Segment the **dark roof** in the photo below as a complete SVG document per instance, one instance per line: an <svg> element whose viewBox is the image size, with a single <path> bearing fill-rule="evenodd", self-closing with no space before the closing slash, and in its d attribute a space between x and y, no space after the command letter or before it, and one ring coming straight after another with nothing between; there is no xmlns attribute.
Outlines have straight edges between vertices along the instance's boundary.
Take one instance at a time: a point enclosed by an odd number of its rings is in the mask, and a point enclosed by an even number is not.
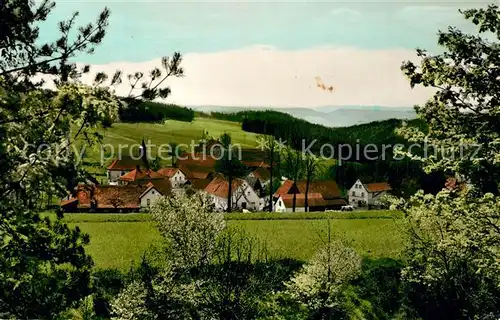
<svg viewBox="0 0 500 320"><path fill-rule="evenodd" d="M211 181L210 179L192 179L188 181L191 185L193 189L200 190L204 190Z"/></svg>
<svg viewBox="0 0 500 320"><path fill-rule="evenodd" d="M171 183L169 179L164 179L160 180L152 180L148 183L151 184L159 191L165 196L170 196L172 193L172 188Z"/></svg>
<svg viewBox="0 0 500 320"><path fill-rule="evenodd" d="M140 159L133 159L132 157L128 156L123 156L120 158L116 159L109 165L107 169L110 170L117 170L115 171L124 170L133 170L137 168L137 166L145 168L144 160Z"/></svg>
<svg viewBox="0 0 500 320"><path fill-rule="evenodd" d="M337 184L334 180L318 180L316 181L311 181L309 187L309 193L320 193L325 200L332 199L341 198L342 196ZM275 193L276 198L277 197L284 194L293 194L293 189L294 184L292 180L286 180ZM306 188L306 180L298 180L296 186L299 194L305 194Z"/></svg>
<svg viewBox="0 0 500 320"><path fill-rule="evenodd" d="M257 168L252 172L256 178L260 179L261 180L266 181L270 179L270 173L268 169L263 167L258 167L260 168Z"/></svg>

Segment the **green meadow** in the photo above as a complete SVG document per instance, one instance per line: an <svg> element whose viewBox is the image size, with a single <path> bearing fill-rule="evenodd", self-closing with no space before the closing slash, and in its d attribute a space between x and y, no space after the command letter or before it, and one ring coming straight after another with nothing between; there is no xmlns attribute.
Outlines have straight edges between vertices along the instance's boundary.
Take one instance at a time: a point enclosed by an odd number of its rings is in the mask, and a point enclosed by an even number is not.
<svg viewBox="0 0 500 320"><path fill-rule="evenodd" d="M327 239L328 222L331 224L331 234L334 239L341 239L357 250L362 256L373 259L384 258L398 259L403 245L403 237L398 221L401 213L388 211L369 211L365 212L341 213L336 212L328 213L292 213L280 214L260 213L248 215L237 213L225 215L229 228L241 228L257 242L259 249L267 252L268 257L285 258L291 258L304 261L311 257ZM88 252L94 258L96 268L110 268L127 269L133 264L139 261L145 252L152 252L162 247L163 241L154 224L149 214L66 214L64 220L74 227L78 226L81 230L90 235L90 243L87 248Z"/></svg>
<svg viewBox="0 0 500 320"><path fill-rule="evenodd" d="M101 176L105 175L105 167L111 160L112 151L116 157L120 146L122 146L122 155L127 155L129 148L133 149L137 149L142 140L153 145L150 149L153 156L156 156L160 145L169 143L184 144L190 147L184 146L180 148L187 151L191 148L191 144L199 141L204 131L207 131L210 136L218 137L224 133L229 133L234 144L238 144L243 148L257 147L257 134L242 131L240 123L201 117L197 117L191 122L187 122L172 120L168 120L163 123L114 123L111 128L101 129L100 132L103 137L102 144L91 147L86 147L83 160L89 172L97 176ZM101 165L101 154L104 155L103 161L104 165ZM167 162L165 165L171 164Z"/></svg>

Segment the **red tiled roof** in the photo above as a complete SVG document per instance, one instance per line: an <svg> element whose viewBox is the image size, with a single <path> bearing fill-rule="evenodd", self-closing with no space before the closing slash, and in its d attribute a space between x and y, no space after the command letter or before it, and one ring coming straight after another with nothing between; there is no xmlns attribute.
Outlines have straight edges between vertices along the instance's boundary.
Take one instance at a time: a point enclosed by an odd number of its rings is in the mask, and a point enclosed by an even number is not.
<svg viewBox="0 0 500 320"><path fill-rule="evenodd" d="M134 159L128 156L124 156L119 159L115 159L108 167L107 169L110 170L133 170L137 168L137 166L144 167L144 163L142 159L138 159L138 160Z"/></svg>
<svg viewBox="0 0 500 320"><path fill-rule="evenodd" d="M214 167L207 167L191 165L190 166L186 165L183 165L179 166L180 170L185 174L188 179L207 179L212 172L213 174L215 170Z"/></svg>
<svg viewBox="0 0 500 320"><path fill-rule="evenodd" d="M171 167L167 167L169 168L163 168L159 170L158 169L158 173L162 175L163 176L170 178L174 176L179 169L177 168Z"/></svg>
<svg viewBox="0 0 500 320"><path fill-rule="evenodd" d="M327 202L324 200L323 196L319 193L309 193L308 196L308 206L311 207L322 207L327 206ZM289 208L293 206L293 194L285 194L281 196L281 197L285 205L285 206ZM296 207L304 207L305 205L305 194L296 194Z"/></svg>
<svg viewBox="0 0 500 320"><path fill-rule="evenodd" d="M274 196L277 197L282 196L280 195L288 194L293 184L293 181L291 180L285 180L275 193Z"/></svg>
<svg viewBox="0 0 500 320"><path fill-rule="evenodd" d="M150 170L139 170L135 169L120 177L119 176L119 180L126 181L151 180L156 179L164 179L164 177L160 174L154 171Z"/></svg>
<svg viewBox="0 0 500 320"><path fill-rule="evenodd" d="M95 201L96 207L99 209L136 209L140 208L140 196L148 187L146 186L129 185L125 186L110 186L88 187L81 187L78 189L76 197L62 202L60 206L64 207L78 200L77 208L91 208L91 200Z"/></svg>
<svg viewBox="0 0 500 320"><path fill-rule="evenodd" d="M391 186L387 183L383 182L385 183L374 183L364 184L364 185L368 192L377 192L388 191L392 190Z"/></svg>
<svg viewBox="0 0 500 320"><path fill-rule="evenodd" d="M311 181L309 187L309 193L318 193L322 194L323 198L328 200L329 199L341 198L342 196L337 184L334 180L318 180L316 181ZM284 194L293 194L292 188L293 184L293 180L286 180L275 193L275 196L278 197ZM304 194L306 190L306 180L298 180L296 185L300 194Z"/></svg>
<svg viewBox="0 0 500 320"><path fill-rule="evenodd" d="M228 194L229 184L227 180L220 177L216 177L206 186L204 190L208 193L219 197L226 198L227 198ZM234 179L232 182L232 193L234 193L238 188L240 186L244 183L242 179Z"/></svg>

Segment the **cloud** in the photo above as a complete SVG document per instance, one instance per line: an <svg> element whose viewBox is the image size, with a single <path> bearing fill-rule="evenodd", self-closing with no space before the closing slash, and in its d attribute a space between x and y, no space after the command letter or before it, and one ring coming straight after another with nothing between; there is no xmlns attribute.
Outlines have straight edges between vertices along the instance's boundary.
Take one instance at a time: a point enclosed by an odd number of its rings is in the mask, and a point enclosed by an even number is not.
<svg viewBox="0 0 500 320"><path fill-rule="evenodd" d="M327 47L293 51L285 51L267 46L257 46L242 49L213 53L189 53L184 55L183 66L186 76L182 78L173 78L166 81L173 91L168 101L183 105L264 106L313 107L327 105L359 105L410 106L423 103L431 96L432 90L421 88L410 89L409 83L400 70L401 63L405 60L419 61L414 52L409 50L367 50L345 47ZM160 59L139 63L118 62L104 65L92 65L92 72L104 71L110 74L117 69L122 70L125 74L140 71L146 72L154 66L159 65ZM335 88L332 92L317 87L316 76ZM129 92L126 86L118 87L118 93ZM90 82L89 74L86 81Z"/></svg>

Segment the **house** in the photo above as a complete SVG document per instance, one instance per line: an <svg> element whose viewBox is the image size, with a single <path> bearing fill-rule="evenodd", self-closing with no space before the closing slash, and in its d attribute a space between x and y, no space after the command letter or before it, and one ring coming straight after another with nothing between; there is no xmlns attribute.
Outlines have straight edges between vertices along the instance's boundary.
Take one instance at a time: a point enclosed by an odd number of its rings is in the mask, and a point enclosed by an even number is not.
<svg viewBox="0 0 500 320"><path fill-rule="evenodd" d="M260 198L250 185L245 180L237 178L232 181L232 197L231 195L232 203L232 208L236 209L259 210L260 202ZM218 211L224 211L227 207L227 202L229 185L228 181L220 176L212 179L204 189L204 192L211 196L214 202L215 208Z"/></svg>
<svg viewBox="0 0 500 320"><path fill-rule="evenodd" d="M153 180L164 180L165 178L164 176L152 170L148 169L142 169L139 165L135 169L119 177L118 180L120 185L135 184L146 184Z"/></svg>
<svg viewBox="0 0 500 320"><path fill-rule="evenodd" d="M317 199L313 200L313 202L309 201L309 195L308 198L309 211L321 211L334 209L338 209L342 206L347 204L347 203L342 196L341 192L337 184L334 180L319 180L315 181L311 181L309 185L308 195L313 194L315 198L319 193L324 201L324 203ZM274 194L275 199L274 206L275 206L274 210L276 211L277 202L281 196L282 202L292 196L292 200L294 193L301 198L304 198L304 206L305 204L305 196L307 184L306 180L298 180L296 184L291 180L285 180ZM299 207L296 202L296 211L304 210ZM285 202L285 206L288 207Z"/></svg>
<svg viewBox="0 0 500 320"><path fill-rule="evenodd" d="M117 185L120 177L139 167L140 168L145 168L144 162L141 158L137 157L138 158L127 156L123 156L114 160L107 168L107 174L108 184L113 185Z"/></svg>
<svg viewBox="0 0 500 320"><path fill-rule="evenodd" d="M387 183L384 182L380 183L374 183L364 184L358 179L348 191L349 200L349 204L355 206L361 207L368 206L376 206L380 205L380 199L390 191L392 190L391 186Z"/></svg>
<svg viewBox="0 0 500 320"><path fill-rule="evenodd" d="M86 185L82 184L78 186L74 196L67 200L61 201L61 208L67 212L135 212L148 209L151 206L162 196L168 196L172 193L169 180L163 180L161 181L149 182L145 185L138 185L134 184L126 185L108 185L104 186Z"/></svg>
<svg viewBox="0 0 500 320"><path fill-rule="evenodd" d="M275 203L273 208L275 212L293 212L293 194L283 194L278 197ZM321 193L308 193L308 201L309 211L324 211L327 206L327 201L323 197ZM296 212L305 212L305 194L300 194L296 194L296 205L295 203Z"/></svg>
<svg viewBox="0 0 500 320"><path fill-rule="evenodd" d="M262 195L263 192L265 187L269 184L270 180L270 173L268 169L263 167L258 167L248 174L246 178L245 179L252 187L256 192Z"/></svg>
<svg viewBox="0 0 500 320"><path fill-rule="evenodd" d="M183 171L181 168L171 167L167 167L169 168L163 168L159 170L158 169L158 173L164 177L169 179L173 188L175 189L178 188L182 188L187 181L187 176Z"/></svg>

